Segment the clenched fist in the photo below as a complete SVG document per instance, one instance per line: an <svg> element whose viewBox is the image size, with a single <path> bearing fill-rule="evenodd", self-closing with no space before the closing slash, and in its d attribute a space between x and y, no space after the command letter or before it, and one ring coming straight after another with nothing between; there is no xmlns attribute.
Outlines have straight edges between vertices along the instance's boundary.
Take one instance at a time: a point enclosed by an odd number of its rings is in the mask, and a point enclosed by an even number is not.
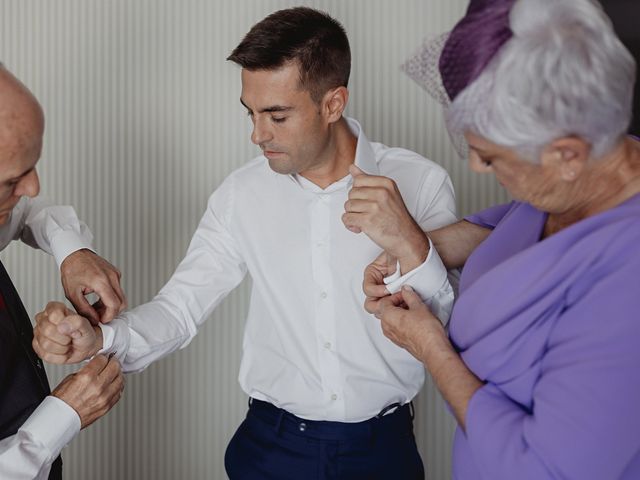
<svg viewBox="0 0 640 480"><path fill-rule="evenodd" d="M99 327L93 325L84 317L76 314L60 302L50 302L44 310L36 315L36 323L34 330L33 348L42 359L50 363L61 364L78 363L96 354L102 347L102 333Z"/></svg>

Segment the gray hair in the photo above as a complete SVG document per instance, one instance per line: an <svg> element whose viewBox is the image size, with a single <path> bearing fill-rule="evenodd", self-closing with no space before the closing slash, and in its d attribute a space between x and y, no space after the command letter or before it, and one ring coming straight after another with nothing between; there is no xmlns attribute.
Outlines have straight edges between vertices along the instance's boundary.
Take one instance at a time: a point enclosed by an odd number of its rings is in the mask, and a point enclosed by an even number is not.
<svg viewBox="0 0 640 480"><path fill-rule="evenodd" d="M626 132L631 121L633 92L635 80L635 61L614 32L609 19L595 0L517 0L510 14L510 25L514 35L502 48L480 76L456 97L447 115L448 128L454 132L470 131L493 142L513 149L524 157L533 160L539 157L543 147L559 137L575 135L590 143L592 148L591 158L599 158L610 151Z"/></svg>

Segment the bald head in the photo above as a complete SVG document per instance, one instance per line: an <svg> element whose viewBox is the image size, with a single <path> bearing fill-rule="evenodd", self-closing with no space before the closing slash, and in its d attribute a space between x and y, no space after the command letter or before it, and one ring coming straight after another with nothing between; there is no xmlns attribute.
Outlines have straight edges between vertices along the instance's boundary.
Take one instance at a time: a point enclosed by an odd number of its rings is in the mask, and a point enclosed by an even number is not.
<svg viewBox="0 0 640 480"><path fill-rule="evenodd" d="M0 65L0 149L30 140L41 138L44 130L44 117L41 107L31 92L14 76L4 67Z"/></svg>
<svg viewBox="0 0 640 480"><path fill-rule="evenodd" d="M31 92L15 77L7 69L0 65L0 225L6 222L13 208L21 196L36 196L39 191L39 183L35 168L41 152L44 129L44 117L41 107Z"/></svg>

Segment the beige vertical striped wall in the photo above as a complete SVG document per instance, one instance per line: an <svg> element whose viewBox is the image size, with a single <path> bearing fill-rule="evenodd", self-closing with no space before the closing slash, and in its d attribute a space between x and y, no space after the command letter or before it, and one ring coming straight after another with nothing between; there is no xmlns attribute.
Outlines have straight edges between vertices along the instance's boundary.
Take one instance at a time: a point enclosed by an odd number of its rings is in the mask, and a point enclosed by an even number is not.
<svg viewBox="0 0 640 480"><path fill-rule="evenodd" d="M149 300L165 282L184 253L210 194L227 174L257 153L249 141L249 121L239 103L239 70L224 59L250 26L272 11L298 4L288 0L1 0L0 5L0 59L37 94L46 112L47 126L44 153L39 167L43 193L59 202L72 204L93 230L98 251L122 269L129 302L133 305ZM227 442L246 411L246 399L236 382L249 288L247 281L224 302L191 345L140 374L129 376L124 399L106 418L80 434L64 452L67 480L224 479L223 456ZM447 167L457 190L460 213L467 213L505 199L493 182L471 175L449 146L438 107L397 68L403 59L412 53L425 35L449 29L466 7L466 0L321 0L300 2L326 10L344 23L351 40L354 59L349 114L360 119L369 138L415 150ZM430 383L417 401L417 434L430 479L448 479L453 423ZM32 315L50 300L63 298L54 262L39 252L15 244L1 254ZM73 368L49 368L52 383L56 383Z"/></svg>

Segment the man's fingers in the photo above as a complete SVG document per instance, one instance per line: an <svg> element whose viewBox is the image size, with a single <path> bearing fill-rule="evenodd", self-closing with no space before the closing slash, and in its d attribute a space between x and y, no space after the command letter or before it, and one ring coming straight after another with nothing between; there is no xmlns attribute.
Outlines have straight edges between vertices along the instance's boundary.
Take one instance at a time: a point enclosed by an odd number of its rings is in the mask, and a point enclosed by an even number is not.
<svg viewBox="0 0 640 480"><path fill-rule="evenodd" d="M388 177L371 175L363 173L354 177L353 182L352 190L354 189L370 187L392 191L396 189L396 185L394 181Z"/></svg>
<svg viewBox="0 0 640 480"><path fill-rule="evenodd" d="M44 338L46 339L39 339L40 348L50 354L67 356L69 351L69 345L62 345L54 341Z"/></svg>
<svg viewBox="0 0 640 480"><path fill-rule="evenodd" d="M94 338L92 325L88 322L86 318L79 315L70 315L57 325L57 331L61 334L66 335L73 339L73 343L77 346L83 345L83 339L87 338L87 341L92 343Z"/></svg>
<svg viewBox="0 0 640 480"><path fill-rule="evenodd" d="M58 331L58 325L51 322L46 318L39 320L34 328L34 336L41 338L46 338L61 345L68 345L71 341L69 335Z"/></svg>
<svg viewBox="0 0 640 480"><path fill-rule="evenodd" d="M363 282L363 291L367 297L375 297L379 298L387 296L390 293L383 281L382 273L374 267L368 267L365 271Z"/></svg>
<svg viewBox="0 0 640 480"><path fill-rule="evenodd" d="M56 325L66 317L71 312L63 303L57 302L49 302L46 307L45 310L36 316L36 321L39 318L45 319Z"/></svg>
<svg viewBox="0 0 640 480"><path fill-rule="evenodd" d="M361 169L354 164L351 164L349 167L349 171L353 178L363 175L366 175Z"/></svg>
<svg viewBox="0 0 640 480"><path fill-rule="evenodd" d="M345 202L344 206L345 212L352 213L366 213L375 214L378 208L377 203L372 201L368 199L351 199L351 198Z"/></svg>
<svg viewBox="0 0 640 480"><path fill-rule="evenodd" d="M40 343L35 336L32 342L32 346L37 355L43 360L49 363L56 364L63 364L67 363L68 359L68 355L62 354L51 353L41 347Z"/></svg>
<svg viewBox="0 0 640 480"><path fill-rule="evenodd" d="M79 372L85 371L93 374L96 376L100 374L104 369L107 365L109 361L108 357L102 354L101 355L97 355L89 362L80 369Z"/></svg>
<svg viewBox="0 0 640 480"><path fill-rule="evenodd" d="M361 225L363 219L361 215L356 213L344 213L341 218L343 223L347 229L355 233L361 233L362 230Z"/></svg>
<svg viewBox="0 0 640 480"><path fill-rule="evenodd" d="M101 283L98 287L94 289L96 294L100 297L100 300L105 307L99 320L103 323L109 323L121 310L122 302L119 296L109 283Z"/></svg>
<svg viewBox="0 0 640 480"><path fill-rule="evenodd" d="M79 286L75 292L67 297L68 299L73 305L76 311L81 315L89 320L93 325L97 325L99 321L99 317L98 314L86 298L82 290Z"/></svg>
<svg viewBox="0 0 640 480"><path fill-rule="evenodd" d="M353 187L349 192L348 199L352 201L360 200L361 201L368 201L371 205L376 206L380 203L389 199L389 189L378 186L360 186L358 187Z"/></svg>
<svg viewBox="0 0 640 480"><path fill-rule="evenodd" d="M127 308L128 304L126 296L120 284L121 274L118 270L115 270L115 279L110 275L110 281L113 289L119 298L120 302L119 308L117 313L120 313Z"/></svg>
<svg viewBox="0 0 640 480"><path fill-rule="evenodd" d="M108 361L103 370L99 373L99 377L106 382L111 382L117 377L121 374L122 369L120 364L117 358L112 355L107 356Z"/></svg>
<svg viewBox="0 0 640 480"><path fill-rule="evenodd" d="M363 289L366 296L370 298L375 298L379 299L389 295L389 291L385 285L380 285L369 282L368 284L366 279L363 285Z"/></svg>

